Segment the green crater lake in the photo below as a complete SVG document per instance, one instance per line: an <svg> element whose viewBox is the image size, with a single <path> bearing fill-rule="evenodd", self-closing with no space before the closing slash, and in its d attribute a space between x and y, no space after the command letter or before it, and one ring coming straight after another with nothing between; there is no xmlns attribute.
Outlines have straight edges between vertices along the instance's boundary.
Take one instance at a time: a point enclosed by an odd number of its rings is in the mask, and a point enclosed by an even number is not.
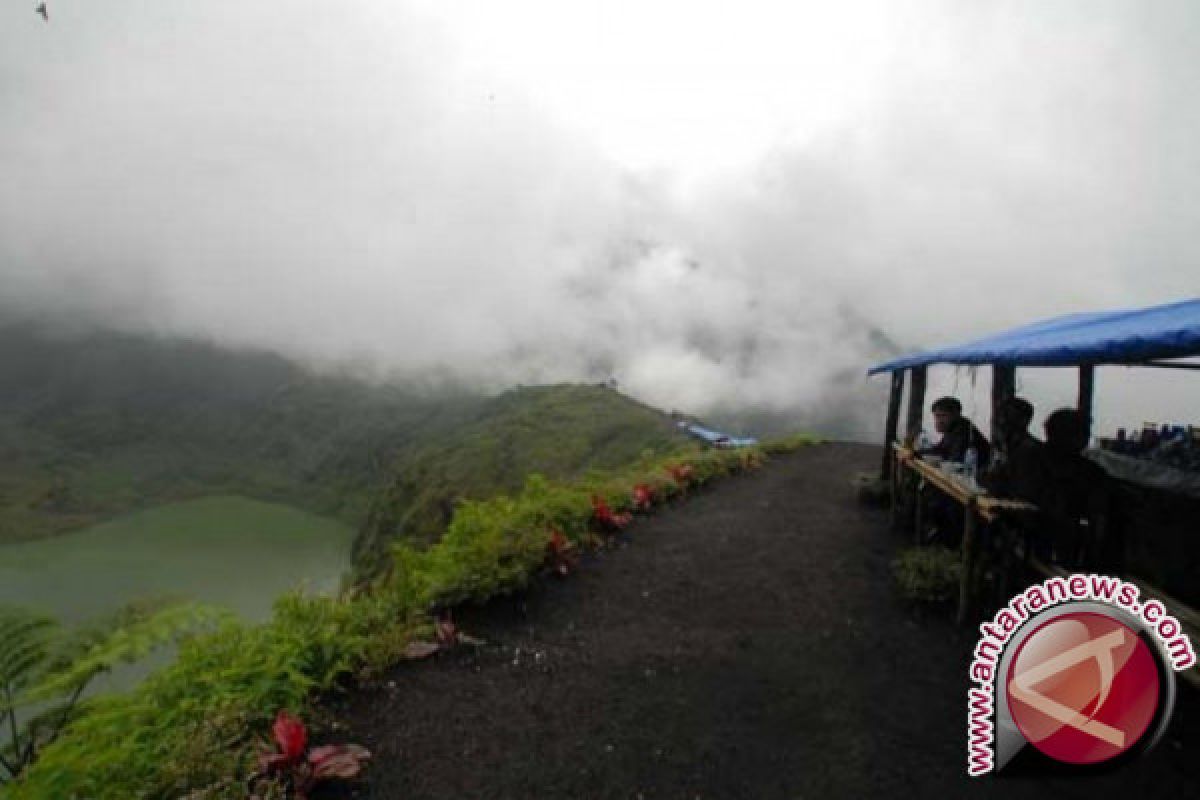
<svg viewBox="0 0 1200 800"><path fill-rule="evenodd" d="M109 612L138 597L167 596L225 606L251 622L268 619L274 599L300 585L313 592L334 592L348 566L353 531L343 523L283 505L236 496L211 496L138 511L77 532L55 537L0 546L0 602L48 610L70 624Z"/></svg>

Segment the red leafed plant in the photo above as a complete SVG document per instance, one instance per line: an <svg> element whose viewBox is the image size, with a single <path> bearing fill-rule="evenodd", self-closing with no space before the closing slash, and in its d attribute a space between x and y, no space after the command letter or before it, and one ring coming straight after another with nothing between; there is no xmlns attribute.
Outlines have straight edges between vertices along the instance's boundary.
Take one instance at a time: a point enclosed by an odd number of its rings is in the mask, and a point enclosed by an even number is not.
<svg viewBox="0 0 1200 800"><path fill-rule="evenodd" d="M316 784L327 779L351 779L357 777L371 756L370 752L361 746L352 744L326 745L307 749L307 730L300 720L285 710L280 710L271 729L279 752L262 754L259 761L260 775L281 777L298 800L305 800Z"/></svg>
<svg viewBox="0 0 1200 800"><path fill-rule="evenodd" d="M459 642L460 633L454 621L451 613L448 610L443 616L435 619L434 624L435 637L438 644L444 649L448 649L458 644Z"/></svg>
<svg viewBox="0 0 1200 800"><path fill-rule="evenodd" d="M485 644L484 640L465 634L455 623L451 612L448 610L433 618L433 627L434 641L412 641L404 649L401 656L407 660L422 660L440 652L450 650L459 645L468 645L479 646Z"/></svg>
<svg viewBox="0 0 1200 800"><path fill-rule="evenodd" d="M643 483L639 483L634 486L632 492L632 499L634 510L641 512L647 512L652 508L655 498L655 493L653 488L647 484Z"/></svg>
<svg viewBox="0 0 1200 800"><path fill-rule="evenodd" d="M686 488L692 481L694 476L694 471L693 466L686 464L680 465L671 465L666 468L673 481L682 488Z"/></svg>
<svg viewBox="0 0 1200 800"><path fill-rule="evenodd" d="M632 519L632 515L627 512L616 513L611 510L604 499L598 495L592 495L593 517L597 524L606 531L613 532L624 529Z"/></svg>
<svg viewBox="0 0 1200 800"><path fill-rule="evenodd" d="M551 528L549 540L546 547L546 561L549 567L558 574L565 576L578 565L578 557L573 544L562 532L555 528Z"/></svg>

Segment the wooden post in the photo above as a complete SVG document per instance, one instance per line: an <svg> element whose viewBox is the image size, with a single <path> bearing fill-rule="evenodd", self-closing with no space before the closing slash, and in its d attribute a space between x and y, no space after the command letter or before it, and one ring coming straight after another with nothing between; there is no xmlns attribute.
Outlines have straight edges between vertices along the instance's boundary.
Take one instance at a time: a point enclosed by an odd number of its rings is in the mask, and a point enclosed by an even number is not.
<svg viewBox="0 0 1200 800"><path fill-rule="evenodd" d="M904 443L915 450L915 442L921 428L927 379L927 367L922 365L911 368L909 400L906 416ZM923 524L919 484L913 486L912 497L913 530L916 544L920 545Z"/></svg>
<svg viewBox="0 0 1200 800"><path fill-rule="evenodd" d="M975 586L974 574L976 570L976 548L975 534L976 524L976 504L975 499L972 495L964 505L965 518L962 545L962 565L960 579L960 591L957 620L960 625L967 622L972 609Z"/></svg>
<svg viewBox="0 0 1200 800"><path fill-rule="evenodd" d="M925 544L923 540L924 524L923 505L919 482L915 482L914 489L912 495L913 508L911 517L913 522L913 542L916 547Z"/></svg>
<svg viewBox="0 0 1200 800"><path fill-rule="evenodd" d="M895 442L904 380L904 370L896 370L891 373L891 383L885 428L885 438L881 474L883 480L888 480L892 475L894 464L893 442Z"/></svg>
<svg viewBox="0 0 1200 800"><path fill-rule="evenodd" d="M1094 384L1094 365L1080 365L1079 370L1079 377L1077 409L1083 416L1087 441L1090 442L1092 427L1092 419Z"/></svg>
<svg viewBox="0 0 1200 800"><path fill-rule="evenodd" d="M891 455L891 473L888 477L889 481L890 515L890 528L895 531L898 523L900 482L899 477L900 467L893 452L892 454L890 444L886 451Z"/></svg>
<svg viewBox="0 0 1200 800"><path fill-rule="evenodd" d="M997 426L998 412L1005 400L1015 395L1015 367L1006 365L992 365L992 404L991 437L994 446L1000 439Z"/></svg>
<svg viewBox="0 0 1200 800"><path fill-rule="evenodd" d="M925 366L911 367L911 382L905 432L905 443L911 446L915 441L919 433L923 416L925 394L927 379L927 370Z"/></svg>

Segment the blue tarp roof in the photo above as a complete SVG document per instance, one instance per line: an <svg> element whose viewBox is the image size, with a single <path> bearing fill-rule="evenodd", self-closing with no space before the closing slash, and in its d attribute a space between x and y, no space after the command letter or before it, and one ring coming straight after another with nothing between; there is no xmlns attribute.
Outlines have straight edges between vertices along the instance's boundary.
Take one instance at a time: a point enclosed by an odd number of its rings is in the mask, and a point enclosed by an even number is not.
<svg viewBox="0 0 1200 800"><path fill-rule="evenodd" d="M1027 325L964 344L918 353L870 367L868 375L935 363L962 364L998 364L1016 366L1071 366L1087 364L1129 364L1161 359L1200 355L1200 298L1142 309L1072 314Z"/></svg>
<svg viewBox="0 0 1200 800"><path fill-rule="evenodd" d="M737 447L753 446L757 443L757 439L749 438L732 437L727 435L698 425L693 423L684 425L684 428L693 435L714 445L721 441L728 442L730 446Z"/></svg>

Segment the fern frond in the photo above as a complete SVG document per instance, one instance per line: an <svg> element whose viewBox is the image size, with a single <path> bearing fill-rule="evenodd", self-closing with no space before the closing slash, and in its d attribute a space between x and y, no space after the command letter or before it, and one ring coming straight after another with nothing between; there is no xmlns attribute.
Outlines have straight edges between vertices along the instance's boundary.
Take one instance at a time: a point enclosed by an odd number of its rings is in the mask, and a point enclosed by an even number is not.
<svg viewBox="0 0 1200 800"><path fill-rule="evenodd" d="M187 604L167 608L133 624L113 631L104 639L91 646L86 653L47 675L20 698L21 703L37 702L51 699L74 691L97 675L119 664L138 660L157 647L173 642L186 635L211 626L232 617L228 611L198 604Z"/></svg>
<svg viewBox="0 0 1200 800"><path fill-rule="evenodd" d="M26 686L34 679L61 635L61 627L58 621L51 616L20 607L0 605L0 684L15 690Z"/></svg>

